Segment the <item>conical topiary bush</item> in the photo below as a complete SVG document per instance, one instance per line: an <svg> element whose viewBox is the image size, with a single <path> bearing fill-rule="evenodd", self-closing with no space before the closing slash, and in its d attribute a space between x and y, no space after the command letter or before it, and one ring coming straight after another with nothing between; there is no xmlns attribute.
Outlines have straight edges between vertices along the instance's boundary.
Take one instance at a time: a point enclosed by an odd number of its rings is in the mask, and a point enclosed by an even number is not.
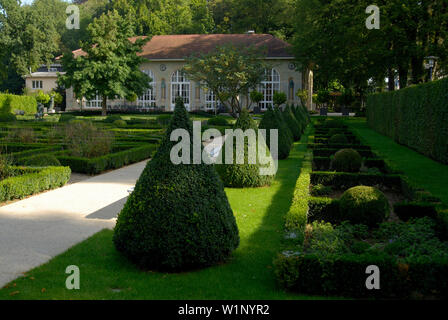
<svg viewBox="0 0 448 320"><path fill-rule="evenodd" d="M283 131L288 138L289 140L290 146L290 148L294 141L293 135L286 122L281 111L278 107L274 107L274 113L276 116L279 122L280 128L279 126L279 130Z"/></svg>
<svg viewBox="0 0 448 320"><path fill-rule="evenodd" d="M236 221L220 180L212 165L198 164L173 164L170 158L170 151L177 142L170 142L170 135L175 129L182 128L190 133L190 150L192 150L192 125L181 99L177 99L175 111L164 138L155 156L147 165L136 184L134 192L130 195L117 220L113 238L116 249L142 268L169 271L180 271L209 266L226 260L239 243L239 237Z"/></svg>
<svg viewBox="0 0 448 320"><path fill-rule="evenodd" d="M293 107L292 110L298 122L302 125L302 129L304 130L308 123L308 122L300 106L295 106L297 107Z"/></svg>
<svg viewBox="0 0 448 320"><path fill-rule="evenodd" d="M270 130L274 129L278 130L278 159L286 159L289 155L291 147L291 142L290 138L285 131L281 129L281 125L280 122L276 116L274 111L272 107L268 106L267 110L264 114L262 119L259 125L259 129L266 129L266 142L270 150L271 149L270 142Z"/></svg>
<svg viewBox="0 0 448 320"><path fill-rule="evenodd" d="M265 168L269 167L269 164L261 164L257 156L255 164L249 163L248 150L250 150L249 143L249 139L245 138L244 145L244 164L238 164L236 161L236 143L237 139L233 136L233 164L225 164L225 144L221 149L219 157L222 159L222 164L216 164L215 167L221 179L226 187L240 188L249 187L258 187L270 185L275 175L273 171L270 175L261 174L260 168L265 167ZM243 132L249 129L255 130L256 138L255 144L256 142L255 150L262 152L270 159L270 163L273 163L269 150L264 141L262 147L258 150L258 128L256 123L250 115L247 109L243 109L233 128L234 129L241 129ZM230 138L227 136L226 144Z"/></svg>
<svg viewBox="0 0 448 320"><path fill-rule="evenodd" d="M285 108L283 111L283 116L285 120L285 121L289 128L293 136L294 141L296 141L300 140L301 135L302 131L302 126L297 120L291 110L288 104Z"/></svg>

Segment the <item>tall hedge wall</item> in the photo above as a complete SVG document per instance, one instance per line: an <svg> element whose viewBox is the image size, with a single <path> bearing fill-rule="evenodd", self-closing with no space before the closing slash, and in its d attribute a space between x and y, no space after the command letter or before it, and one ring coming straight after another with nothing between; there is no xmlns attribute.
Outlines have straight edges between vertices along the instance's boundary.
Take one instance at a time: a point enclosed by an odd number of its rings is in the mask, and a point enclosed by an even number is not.
<svg viewBox="0 0 448 320"><path fill-rule="evenodd" d="M392 138L399 143L407 146L435 160L448 164L448 78L441 80L415 86L396 91L371 95L367 98L367 120L370 127L379 132Z"/></svg>
<svg viewBox="0 0 448 320"><path fill-rule="evenodd" d="M9 114L7 113L15 114L15 110L21 110L25 112L25 114L35 114L37 111L37 103L35 98L31 96L25 96L9 94L4 94L0 93L0 114Z"/></svg>

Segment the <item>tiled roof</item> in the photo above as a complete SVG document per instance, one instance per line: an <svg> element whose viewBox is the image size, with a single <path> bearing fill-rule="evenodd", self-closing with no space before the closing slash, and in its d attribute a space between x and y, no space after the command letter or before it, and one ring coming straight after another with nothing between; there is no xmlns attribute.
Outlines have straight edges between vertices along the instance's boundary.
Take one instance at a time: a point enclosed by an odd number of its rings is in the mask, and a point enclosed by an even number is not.
<svg viewBox="0 0 448 320"><path fill-rule="evenodd" d="M193 34L191 35L163 35L153 36L149 42L143 47L143 52L139 54L146 58L156 60L180 60L197 53L208 53L216 49L216 47L230 44L236 47L246 47L253 46L265 50L266 57L271 58L292 58L293 56L290 51L291 46L286 42L267 34ZM85 55L85 52L80 49L73 51L75 57ZM130 39L132 41L136 39L135 37Z"/></svg>

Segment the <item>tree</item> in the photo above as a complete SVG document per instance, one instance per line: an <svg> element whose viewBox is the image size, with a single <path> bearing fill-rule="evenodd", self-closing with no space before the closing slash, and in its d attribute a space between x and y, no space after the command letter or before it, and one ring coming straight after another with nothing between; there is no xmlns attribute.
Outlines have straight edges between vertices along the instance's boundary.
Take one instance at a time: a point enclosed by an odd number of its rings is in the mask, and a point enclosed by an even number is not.
<svg viewBox="0 0 448 320"><path fill-rule="evenodd" d="M283 92L275 92L273 96L273 102L275 106L279 107L284 104L287 100L287 97L285 93Z"/></svg>
<svg viewBox="0 0 448 320"><path fill-rule="evenodd" d="M261 59L262 55L259 50L253 47L244 48L227 45L218 48L213 52L188 58L184 70L190 79L199 83L208 90L212 90L219 99L231 112L234 117L241 112L244 103L249 106L249 92L257 87L265 77L265 70L269 66ZM239 97L246 96L245 102Z"/></svg>
<svg viewBox="0 0 448 320"><path fill-rule="evenodd" d="M0 0L0 61L4 62L0 67L0 76L15 75L22 76L34 71L42 64L50 64L55 54L58 50L59 37L53 20L47 15L41 14L40 10L33 10L33 7L27 5L21 6L19 1L13 0Z"/></svg>
<svg viewBox="0 0 448 320"><path fill-rule="evenodd" d="M272 107L269 105L266 112L263 115L263 117L259 125L259 129L266 129L266 142L270 150L271 148L270 130L278 130L278 159L286 159L289 155L292 143L291 137L288 135L292 133L285 131L285 124L280 122L280 121ZM290 129L286 128L288 131Z"/></svg>
<svg viewBox="0 0 448 320"><path fill-rule="evenodd" d="M267 171L270 165L273 165L274 163L266 144L259 141L258 130L257 124L252 118L248 111L245 107L241 112L233 128L235 130L240 129L244 132L253 132L255 136L252 138L244 138L244 163L237 163L237 137L226 137L226 143L233 138L233 163L225 163L225 145L222 146L219 157L221 156L222 164L216 164L215 167L221 179L226 187L237 188L258 187L267 186L271 184L275 174L273 173L269 175L260 173L260 168L264 167ZM266 165L261 163L258 157L258 153L266 156L270 163ZM249 152L257 152L255 163L250 163L250 157ZM260 142L261 148L258 147Z"/></svg>
<svg viewBox="0 0 448 320"><path fill-rule="evenodd" d="M85 97L90 100L98 94L102 97L102 116L107 115L107 99L126 98L130 99L143 93L149 86L150 78L138 68L146 60L137 55L149 38L138 38L133 41L129 40L133 33L133 26L128 19L121 17L115 10L94 19L93 23L89 25L88 30L89 36L88 41L82 43L82 49L86 54L75 58L72 53L64 54L62 61L66 74L59 76L58 83L66 87L73 87L76 96L81 99Z"/></svg>
<svg viewBox="0 0 448 320"><path fill-rule="evenodd" d="M135 188L118 217L113 237L115 247L133 262L145 269L175 271L181 271L213 265L226 260L239 243L238 228L222 184L212 165L200 164L173 164L170 155L177 142L171 141L170 137L174 130L183 129L187 131L189 140L188 147L193 150L193 129L186 110L182 103L182 99L178 98L172 119L168 127L166 135L154 157L147 165L137 182ZM193 151L186 158L193 161Z"/></svg>

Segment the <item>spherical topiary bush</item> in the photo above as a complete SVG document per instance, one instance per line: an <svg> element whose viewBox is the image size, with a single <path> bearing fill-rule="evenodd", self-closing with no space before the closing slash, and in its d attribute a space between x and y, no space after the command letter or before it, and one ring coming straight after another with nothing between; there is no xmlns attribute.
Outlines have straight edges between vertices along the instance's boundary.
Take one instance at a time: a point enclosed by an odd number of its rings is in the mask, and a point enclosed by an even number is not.
<svg viewBox="0 0 448 320"><path fill-rule="evenodd" d="M177 99L175 111L163 140L156 154L143 171L119 216L114 230L113 241L116 249L141 268L154 270L181 271L214 265L228 259L231 253L240 244L236 221L219 177L212 165L193 164L193 128L181 99ZM188 141L170 141L171 133L177 129L185 129L189 135ZM175 155L180 157L185 154L190 163L173 164ZM185 147L189 148L190 152L185 151Z"/></svg>
<svg viewBox="0 0 448 320"><path fill-rule="evenodd" d="M267 110L264 114L262 119L259 125L259 129L266 129L266 143L271 151L271 147L270 130L272 129L276 129L278 133L278 144L277 142L278 150L278 159L286 159L289 155L291 147L291 143L292 143L287 134L284 130L280 129L281 125L273 110L271 106L268 106Z"/></svg>
<svg viewBox="0 0 448 320"><path fill-rule="evenodd" d="M25 166L37 167L54 166L61 166L61 164L57 158L53 155L49 154L41 154L37 155L25 158L22 162Z"/></svg>
<svg viewBox="0 0 448 320"><path fill-rule="evenodd" d="M293 136L294 141L296 141L300 140L302 131L302 126L301 126L292 112L288 104L283 111L283 116L287 125L291 132Z"/></svg>
<svg viewBox="0 0 448 320"><path fill-rule="evenodd" d="M348 144L348 140L346 136L343 134L335 134L331 136L329 140L329 144Z"/></svg>
<svg viewBox="0 0 448 320"><path fill-rule="evenodd" d="M74 115L70 114L65 114L65 113L60 116L59 121L60 123L67 122L71 121L72 120L77 118Z"/></svg>
<svg viewBox="0 0 448 320"><path fill-rule="evenodd" d="M258 187L270 185L275 175L275 171L270 174L266 174L260 171L264 167L266 170L269 166L269 164L262 164L257 155L259 151L264 153L269 159L271 164L274 164L268 148L263 142L260 149L257 124L250 115L247 109L243 109L233 128L235 130L240 129L244 132L249 129L253 130L256 138L252 142L247 138L244 139L244 163L237 163L237 137L226 137L226 143L229 143L229 139L233 139L233 163L231 164L226 163L226 151L225 144L223 146L218 157L222 163L220 164L216 164L215 167L221 179L226 187L240 188L249 187ZM255 163L249 163L249 152L251 143L256 143L252 151L256 151L256 159Z"/></svg>
<svg viewBox="0 0 448 320"><path fill-rule="evenodd" d="M352 149L342 149L335 153L333 160L332 158L331 165L332 169L338 172L359 172L362 165L362 158L356 150Z"/></svg>
<svg viewBox="0 0 448 320"><path fill-rule="evenodd" d="M104 120L105 123L113 123L118 120L122 120L121 116L114 114L116 115L111 115L107 116Z"/></svg>
<svg viewBox="0 0 448 320"><path fill-rule="evenodd" d="M229 125L227 118L226 118L222 116L215 116L217 117L210 118L207 122L208 125L225 126Z"/></svg>
<svg viewBox="0 0 448 320"><path fill-rule="evenodd" d="M127 122L124 120L116 120L112 123L117 127L125 127L127 126Z"/></svg>
<svg viewBox="0 0 448 320"><path fill-rule="evenodd" d="M345 191L341 197L339 203L341 217L349 221L353 224L364 224L370 227L374 227L376 226L387 218L389 214L389 204L385 195L379 190L373 187L363 186L357 186Z"/></svg>

